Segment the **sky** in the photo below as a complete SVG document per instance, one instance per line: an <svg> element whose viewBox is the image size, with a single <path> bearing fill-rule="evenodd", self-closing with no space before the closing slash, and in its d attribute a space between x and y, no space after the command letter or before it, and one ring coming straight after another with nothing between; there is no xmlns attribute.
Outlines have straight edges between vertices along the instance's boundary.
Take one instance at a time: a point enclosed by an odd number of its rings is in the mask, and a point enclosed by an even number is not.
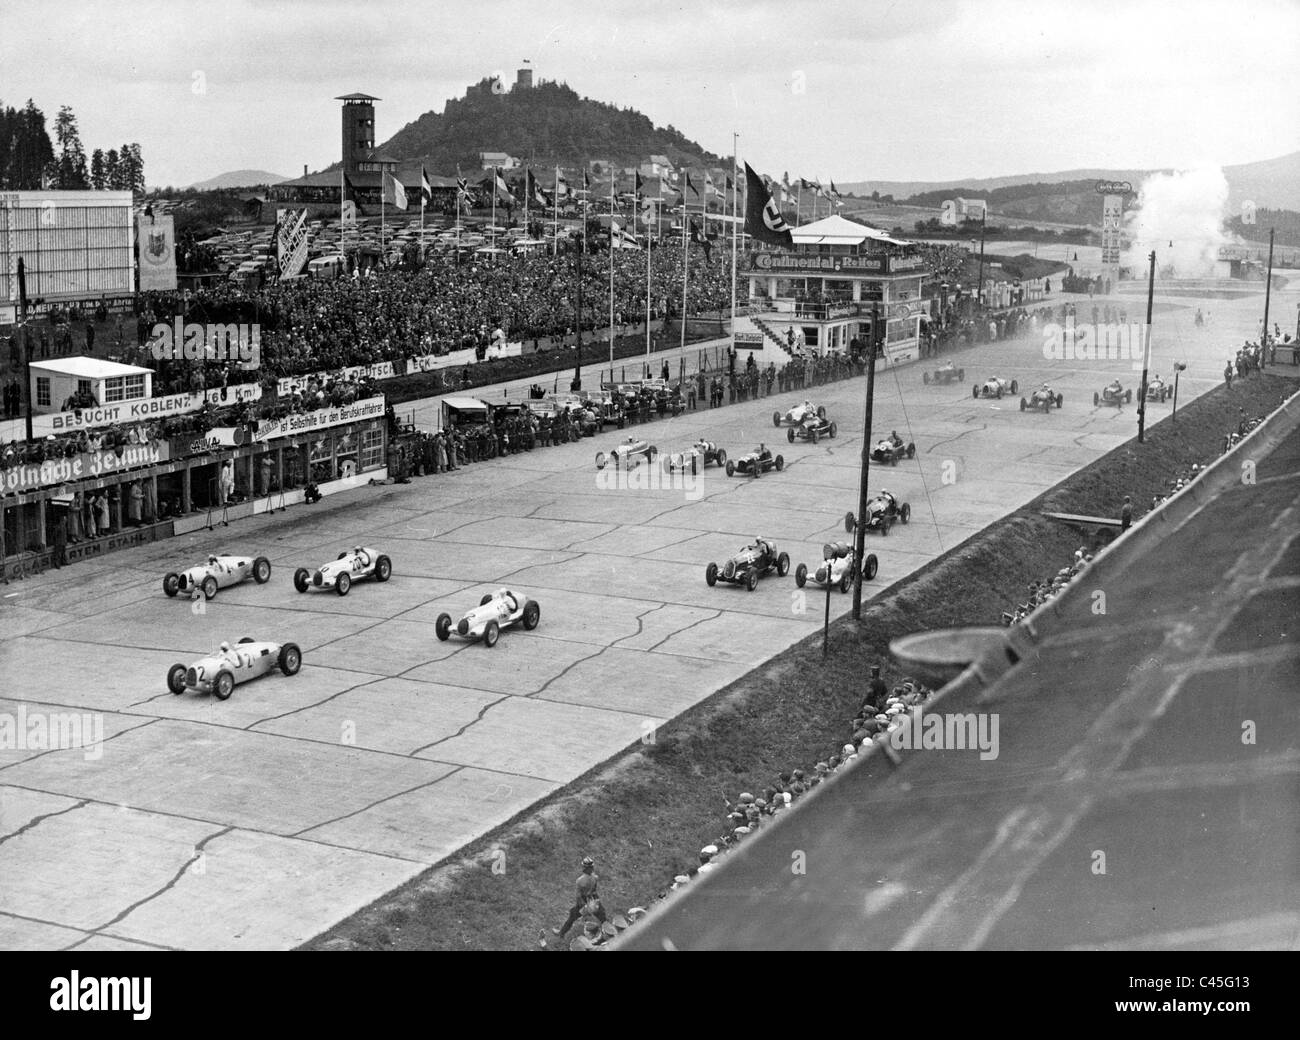
<svg viewBox="0 0 1300 1040"><path fill-rule="evenodd" d="M712 152L727 154L738 131L740 156L762 172L837 180L948 180L1094 167L1129 168L1221 166L1256 161L1300 150L1300 0L927 0L838 2L698 0L688 4L519 0L410 2L396 0L129 0L5 0L0 33L0 101L20 107L31 96L52 122L61 104L73 107L86 151L140 141L150 186L181 186L231 170L253 168L293 177L339 160L338 95L358 90L377 96L377 143L428 110L437 111L483 76L501 72L509 83L525 58L537 77L565 82L583 96L642 111L658 125L671 125Z"/></svg>

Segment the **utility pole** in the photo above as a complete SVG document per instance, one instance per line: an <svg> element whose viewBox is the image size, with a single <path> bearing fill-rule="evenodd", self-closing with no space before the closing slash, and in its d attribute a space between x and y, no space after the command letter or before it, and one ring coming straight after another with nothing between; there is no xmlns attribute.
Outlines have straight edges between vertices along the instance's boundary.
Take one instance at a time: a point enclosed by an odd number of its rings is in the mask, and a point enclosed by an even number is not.
<svg viewBox="0 0 1300 1040"><path fill-rule="evenodd" d="M586 231L585 208L584 203L584 219L582 231L582 244L576 255L578 276L577 283L577 320L576 324L577 338L575 356L575 367L571 390L575 392L581 391L581 355L583 339L582 321L583 317L583 265L582 261L585 254Z"/></svg>
<svg viewBox="0 0 1300 1040"><path fill-rule="evenodd" d="M978 283L975 307L977 314L982 306L982 294L984 270L985 236L987 209L987 203L981 209L981 230Z"/></svg>
<svg viewBox="0 0 1300 1040"><path fill-rule="evenodd" d="M24 368L24 392L27 398L26 417L26 438L28 442L33 441L33 417L34 395L31 383L30 368L32 345L30 333L26 326L27 320L27 291L24 259L20 256L17 261L17 276L19 295L19 327L22 331Z"/></svg>
<svg viewBox="0 0 1300 1040"><path fill-rule="evenodd" d="M852 617L860 621L862 602L862 563L865 553L866 512L867 508L871 434L873 415L873 403L876 359L884 342L879 303L874 303L872 309L872 321L868 357L867 378L864 415L864 430L861 454L860 480L856 528L854 534L854 549L856 565L854 569Z"/></svg>
<svg viewBox="0 0 1300 1040"><path fill-rule="evenodd" d="M1144 443L1146 396L1150 356L1153 303L1154 277L1156 260L1156 254L1154 249L1150 254L1149 279L1146 324L1144 340L1144 349L1143 366L1139 391L1138 424L1138 443Z"/></svg>
<svg viewBox="0 0 1300 1040"><path fill-rule="evenodd" d="M1274 228L1270 228L1269 256L1266 277L1266 291L1263 324L1263 333L1260 344L1260 366L1262 370L1267 361L1268 351L1267 347L1269 335L1268 325L1270 305L1274 242Z"/></svg>

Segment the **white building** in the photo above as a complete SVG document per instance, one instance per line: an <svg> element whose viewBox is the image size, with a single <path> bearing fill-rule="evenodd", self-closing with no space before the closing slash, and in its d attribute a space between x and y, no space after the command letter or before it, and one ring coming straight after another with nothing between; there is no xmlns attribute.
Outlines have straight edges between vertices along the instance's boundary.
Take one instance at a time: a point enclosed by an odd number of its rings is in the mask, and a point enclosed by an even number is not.
<svg viewBox="0 0 1300 1040"><path fill-rule="evenodd" d="M503 170L510 170L519 168L521 164L520 159L503 152L479 152L482 169L486 171L495 168L499 168Z"/></svg>
<svg viewBox="0 0 1300 1040"><path fill-rule="evenodd" d="M76 357L64 359L35 361L30 362L31 390L34 413L62 412L64 402L80 391L89 391L99 407L152 397L152 371L146 368L87 357Z"/></svg>
<svg viewBox="0 0 1300 1040"><path fill-rule="evenodd" d="M968 199L959 197L955 200L956 208L956 215L958 222L965 220L986 220L987 208L987 201L982 199Z"/></svg>

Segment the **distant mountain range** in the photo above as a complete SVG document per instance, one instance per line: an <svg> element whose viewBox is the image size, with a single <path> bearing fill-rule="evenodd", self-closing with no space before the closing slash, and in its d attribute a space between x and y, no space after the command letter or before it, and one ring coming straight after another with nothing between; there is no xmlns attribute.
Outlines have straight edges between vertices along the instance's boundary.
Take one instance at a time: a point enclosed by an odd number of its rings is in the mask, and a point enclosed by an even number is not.
<svg viewBox="0 0 1300 1040"><path fill-rule="evenodd" d="M279 183L290 178L261 170L238 170L221 174L207 180L191 185L189 190L227 190L237 188L266 186Z"/></svg>
<svg viewBox="0 0 1300 1040"><path fill-rule="evenodd" d="M838 184L840 190L868 196L874 191L902 200L930 192L950 192L955 196L978 197L998 189L1033 184L1047 185L1104 179L1132 181L1136 190L1143 178L1158 170L1093 168L1055 172L943 181L867 181ZM1300 210L1300 150L1274 159L1224 167L1224 173L1229 185L1229 209L1239 211L1241 201L1251 200L1260 208Z"/></svg>

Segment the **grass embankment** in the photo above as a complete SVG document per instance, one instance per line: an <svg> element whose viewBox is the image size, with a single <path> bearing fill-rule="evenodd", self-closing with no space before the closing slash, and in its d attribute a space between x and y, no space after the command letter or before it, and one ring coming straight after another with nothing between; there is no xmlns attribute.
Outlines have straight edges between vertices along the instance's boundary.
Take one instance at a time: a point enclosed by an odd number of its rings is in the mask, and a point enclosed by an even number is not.
<svg viewBox="0 0 1300 1040"><path fill-rule="evenodd" d="M647 904L725 828L724 798L763 788L779 771L814 765L848 740L869 664L884 660L887 682L901 677L886 657L889 640L908 632L954 625L997 624L1002 611L1021 601L1027 582L1055 574L1081 543L1080 534L1039 516L1045 510L1115 516L1126 493L1141 508L1180 470L1215 459L1240 410L1265 416L1297 389L1295 379L1256 374L1226 390L1221 386L1181 409L1177 425L1161 420L1149 430L1145 445L1123 445L871 601L861 629L848 619L832 624L829 659L822 661L820 631L657 731L656 743L625 752L449 860L305 945L310 949L536 949L539 931L562 922L583 855L595 856L607 910ZM492 873L493 849L505 850L505 873Z"/></svg>

